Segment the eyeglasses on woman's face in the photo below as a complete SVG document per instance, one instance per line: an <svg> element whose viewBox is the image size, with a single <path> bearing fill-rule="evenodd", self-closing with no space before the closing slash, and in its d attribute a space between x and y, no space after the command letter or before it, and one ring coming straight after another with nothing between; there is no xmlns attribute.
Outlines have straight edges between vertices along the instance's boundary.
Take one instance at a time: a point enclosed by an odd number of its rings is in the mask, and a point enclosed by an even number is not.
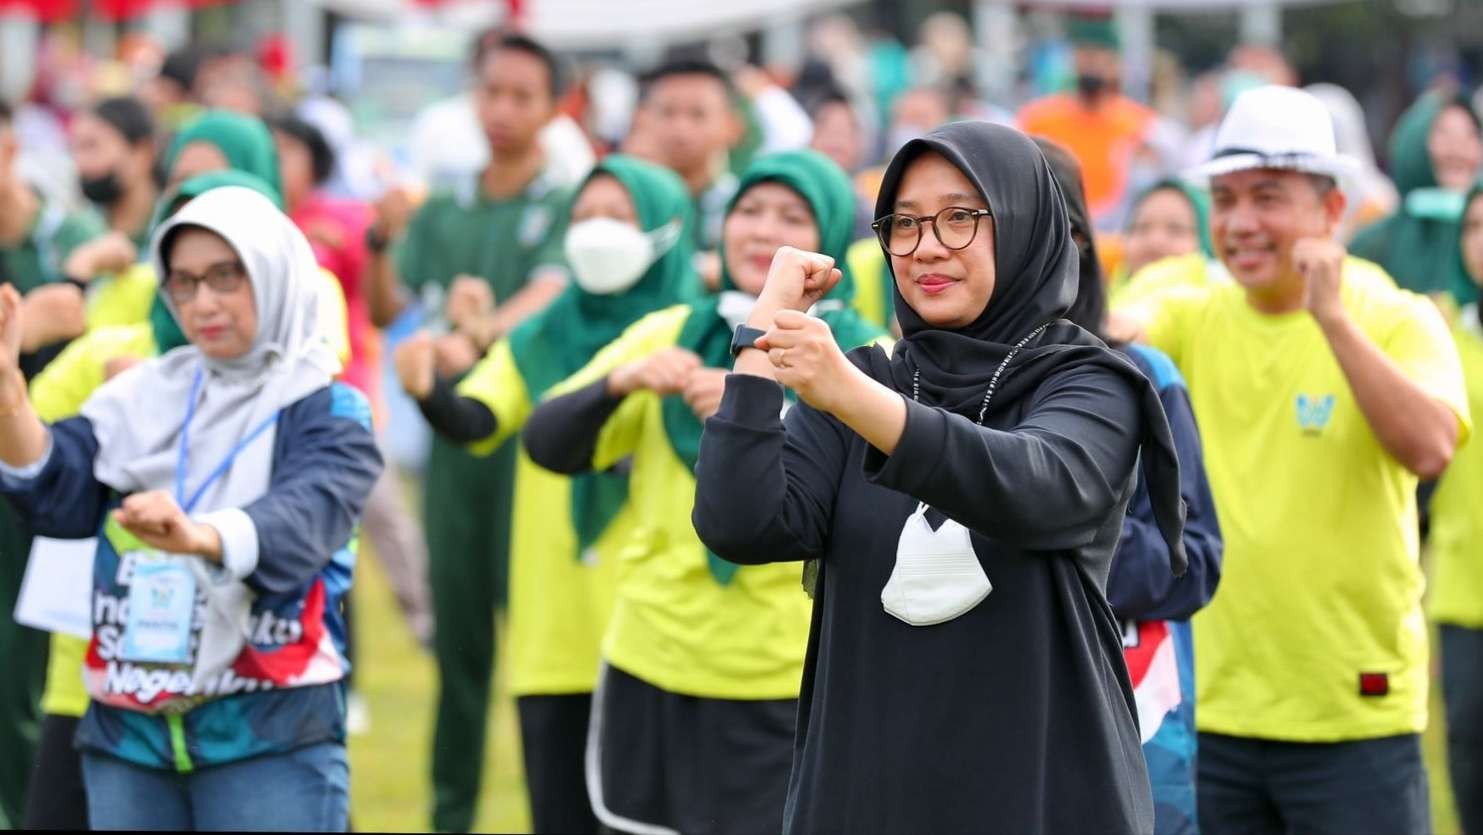
<svg viewBox="0 0 1483 835"><path fill-rule="evenodd" d="M956 251L966 248L974 242L982 217L992 217L991 210L951 206L942 209L935 214L918 216L898 213L889 214L874 221L871 225L888 253L896 257L908 257L915 253L921 242L925 225L930 224L937 239L945 248Z"/></svg>
<svg viewBox="0 0 1483 835"><path fill-rule="evenodd" d="M246 276L245 266L239 261L225 261L213 264L199 275L176 269L169 272L164 283L164 290L172 302L177 305L185 304L196 297L199 286L204 282L215 293L221 295L234 293L240 288Z"/></svg>

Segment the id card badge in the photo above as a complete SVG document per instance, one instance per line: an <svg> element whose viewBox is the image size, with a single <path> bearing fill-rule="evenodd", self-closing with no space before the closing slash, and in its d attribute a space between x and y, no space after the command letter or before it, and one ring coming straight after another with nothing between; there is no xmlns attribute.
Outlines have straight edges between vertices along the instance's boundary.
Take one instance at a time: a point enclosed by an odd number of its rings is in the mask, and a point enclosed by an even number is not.
<svg viewBox="0 0 1483 835"><path fill-rule="evenodd" d="M190 661L192 628L195 608L196 582L193 574L182 558L158 553L138 556L130 586L121 657L125 660L139 663L186 664Z"/></svg>

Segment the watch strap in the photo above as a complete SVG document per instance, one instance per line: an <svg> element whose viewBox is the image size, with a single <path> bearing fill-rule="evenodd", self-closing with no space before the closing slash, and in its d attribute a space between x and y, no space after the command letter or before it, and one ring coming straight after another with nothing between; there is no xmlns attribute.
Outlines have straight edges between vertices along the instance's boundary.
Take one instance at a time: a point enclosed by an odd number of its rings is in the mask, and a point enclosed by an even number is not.
<svg viewBox="0 0 1483 835"><path fill-rule="evenodd" d="M756 347L755 342L766 334L766 331L743 324L736 327L731 345L731 353L734 358L743 350Z"/></svg>

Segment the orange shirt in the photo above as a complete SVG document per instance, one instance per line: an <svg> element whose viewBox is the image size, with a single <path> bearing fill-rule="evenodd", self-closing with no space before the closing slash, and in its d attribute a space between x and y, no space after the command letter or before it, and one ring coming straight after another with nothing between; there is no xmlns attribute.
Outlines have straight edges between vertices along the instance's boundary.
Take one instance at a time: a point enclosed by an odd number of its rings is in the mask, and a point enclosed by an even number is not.
<svg viewBox="0 0 1483 835"><path fill-rule="evenodd" d="M1088 110L1076 94L1057 94L1029 102L1018 116L1021 129L1029 134L1044 137L1062 146L1075 157L1081 166L1090 210L1095 217L1115 208L1123 196L1130 161L1142 142L1155 116L1153 111L1133 100L1120 95L1104 99L1096 110Z"/></svg>

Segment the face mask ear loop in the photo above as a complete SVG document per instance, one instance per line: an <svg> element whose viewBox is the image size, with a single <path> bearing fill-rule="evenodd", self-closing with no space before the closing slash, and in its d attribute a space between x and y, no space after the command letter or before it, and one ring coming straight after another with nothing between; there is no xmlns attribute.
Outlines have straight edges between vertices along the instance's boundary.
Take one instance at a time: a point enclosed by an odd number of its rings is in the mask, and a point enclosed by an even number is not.
<svg viewBox="0 0 1483 835"><path fill-rule="evenodd" d="M647 233L653 245L653 262L656 262L678 243L683 228L681 219L676 217L664 225Z"/></svg>

